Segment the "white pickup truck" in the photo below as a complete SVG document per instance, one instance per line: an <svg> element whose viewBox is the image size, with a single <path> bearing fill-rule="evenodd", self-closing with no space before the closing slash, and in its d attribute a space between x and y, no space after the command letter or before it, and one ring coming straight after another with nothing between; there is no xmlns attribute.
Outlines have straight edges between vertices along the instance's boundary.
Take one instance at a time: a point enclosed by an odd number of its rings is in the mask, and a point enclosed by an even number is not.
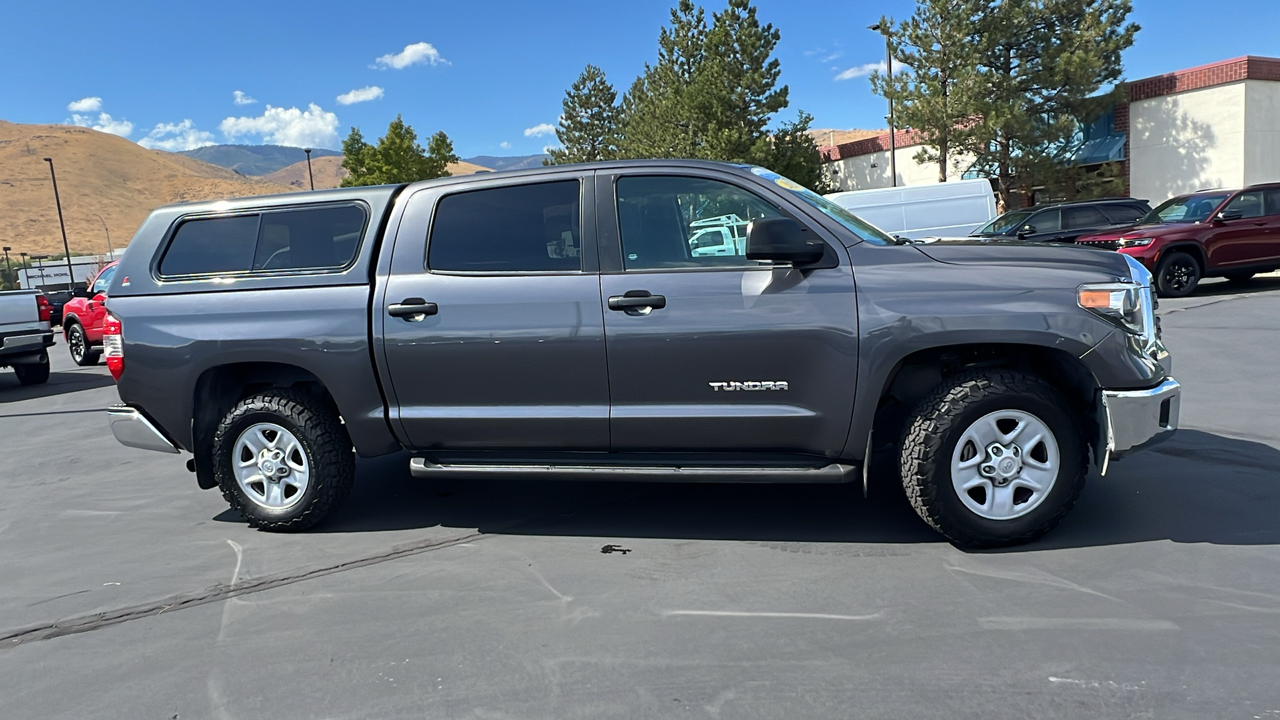
<svg viewBox="0 0 1280 720"><path fill-rule="evenodd" d="M12 367L22 385L36 385L45 383L48 379L50 370L47 348L54 343L50 322L51 306L43 294L37 290L16 290L0 292L0 368Z"/></svg>

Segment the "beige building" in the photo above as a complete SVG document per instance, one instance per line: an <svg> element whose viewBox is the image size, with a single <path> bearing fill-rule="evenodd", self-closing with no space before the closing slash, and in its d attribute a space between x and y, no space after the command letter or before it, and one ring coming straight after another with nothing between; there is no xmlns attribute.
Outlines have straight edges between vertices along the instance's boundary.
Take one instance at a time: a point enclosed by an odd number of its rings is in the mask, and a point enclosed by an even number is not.
<svg viewBox="0 0 1280 720"><path fill-rule="evenodd" d="M1095 133L1081 155L1081 163L1121 162L1127 173L1130 194L1157 204L1174 195L1211 187L1237 187L1260 182L1280 181L1280 59L1247 56L1132 82L1128 86L1129 104L1116 106L1109 117L1111 127ZM890 187L889 134L820 149L834 183L842 190ZM920 149L918 136L908 129L895 135L898 186L939 182L937 164L918 164L913 158ZM948 179L959 179L968 167L968 158L959 158L948 171Z"/></svg>

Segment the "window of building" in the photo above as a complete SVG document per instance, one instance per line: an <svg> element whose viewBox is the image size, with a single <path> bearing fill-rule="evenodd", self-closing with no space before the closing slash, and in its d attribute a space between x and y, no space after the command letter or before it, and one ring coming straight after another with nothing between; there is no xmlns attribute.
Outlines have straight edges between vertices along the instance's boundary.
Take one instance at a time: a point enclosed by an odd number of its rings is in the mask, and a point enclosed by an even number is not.
<svg viewBox="0 0 1280 720"><path fill-rule="evenodd" d="M536 272L581 270L580 183L575 180L546 183L519 185L449 194L439 201L432 224L428 246L427 267L433 271L456 272Z"/></svg>

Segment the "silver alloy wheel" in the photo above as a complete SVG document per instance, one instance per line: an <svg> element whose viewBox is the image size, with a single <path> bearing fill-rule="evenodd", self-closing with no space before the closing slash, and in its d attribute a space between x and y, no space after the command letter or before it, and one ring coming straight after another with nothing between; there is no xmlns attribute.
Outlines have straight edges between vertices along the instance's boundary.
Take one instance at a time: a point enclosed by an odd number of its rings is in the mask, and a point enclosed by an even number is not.
<svg viewBox="0 0 1280 720"><path fill-rule="evenodd" d="M975 421L962 434L953 452L951 474L955 492L967 509L981 517L992 520L1011 520L1029 513L1041 504L1052 490L1061 466L1059 448L1053 433L1043 421L1028 412L1010 409L991 413Z"/></svg>
<svg viewBox="0 0 1280 720"><path fill-rule="evenodd" d="M87 349L85 336L83 330L78 324L73 324L68 333L68 345L73 358L78 361L83 360Z"/></svg>
<svg viewBox="0 0 1280 720"><path fill-rule="evenodd" d="M275 423L259 423L246 428L236 440L232 462L234 474L238 484L245 496L254 503L268 509L279 510L291 507L302 498L308 486L310 470L306 453L298 439L289 431Z"/></svg>

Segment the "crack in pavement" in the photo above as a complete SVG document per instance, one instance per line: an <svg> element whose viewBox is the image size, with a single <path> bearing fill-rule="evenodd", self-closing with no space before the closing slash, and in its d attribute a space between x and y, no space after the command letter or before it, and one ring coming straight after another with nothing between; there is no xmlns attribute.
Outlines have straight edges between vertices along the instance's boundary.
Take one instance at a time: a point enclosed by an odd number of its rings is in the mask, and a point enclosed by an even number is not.
<svg viewBox="0 0 1280 720"><path fill-rule="evenodd" d="M426 540L396 547L387 552L300 572L281 573L251 580L237 582L233 585L219 584L200 592L176 594L156 601L20 628L0 631L0 652L22 644L88 632L142 618L150 617L285 586L336 573L377 564L485 538L497 534L477 531L445 538Z"/></svg>

